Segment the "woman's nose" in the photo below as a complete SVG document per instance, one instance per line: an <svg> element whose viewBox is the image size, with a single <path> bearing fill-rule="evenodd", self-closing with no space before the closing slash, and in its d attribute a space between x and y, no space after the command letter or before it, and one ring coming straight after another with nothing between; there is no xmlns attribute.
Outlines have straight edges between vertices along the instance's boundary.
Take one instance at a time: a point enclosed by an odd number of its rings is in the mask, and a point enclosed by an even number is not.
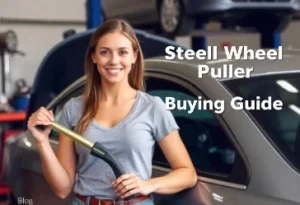
<svg viewBox="0 0 300 205"><path fill-rule="evenodd" d="M119 61L119 56L115 54L113 54L111 58L111 63L113 64L117 64Z"/></svg>

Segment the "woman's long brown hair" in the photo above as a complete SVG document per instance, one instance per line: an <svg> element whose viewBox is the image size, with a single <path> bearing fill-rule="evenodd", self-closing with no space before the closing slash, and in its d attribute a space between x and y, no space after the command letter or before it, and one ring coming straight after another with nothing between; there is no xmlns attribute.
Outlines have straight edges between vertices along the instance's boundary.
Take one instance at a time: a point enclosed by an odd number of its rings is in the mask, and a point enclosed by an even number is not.
<svg viewBox="0 0 300 205"><path fill-rule="evenodd" d="M75 126L75 131L81 134L85 131L89 124L94 118L97 112L99 103L99 95L100 91L101 79L100 75L96 66L92 60L92 54L95 52L97 44L100 38L106 34L114 32L119 32L126 36L131 42L134 51L137 52L137 59L135 65L134 63L128 77L128 80L131 87L137 90L144 90L143 74L144 70L144 63L143 54L141 50L140 45L136 36L133 29L125 20L115 19L104 22L101 26L96 29L91 38L87 51L85 58L85 63L86 83L84 92L83 97L83 105L82 114L80 119L76 127Z"/></svg>

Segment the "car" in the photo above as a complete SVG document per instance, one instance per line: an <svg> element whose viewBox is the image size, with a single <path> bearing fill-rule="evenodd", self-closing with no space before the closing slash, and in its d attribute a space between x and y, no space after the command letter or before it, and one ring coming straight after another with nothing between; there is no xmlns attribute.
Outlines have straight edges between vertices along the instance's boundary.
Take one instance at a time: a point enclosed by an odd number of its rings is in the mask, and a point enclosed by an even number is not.
<svg viewBox="0 0 300 205"><path fill-rule="evenodd" d="M175 194L166 195L160 194L154 194L155 205L217 205L221 203L225 205L241 204L246 205L300 205L300 133L300 86L299 51L285 51L283 60L227 60L236 68L255 67L250 78L243 78L227 77L215 78L209 73L199 78L199 65L214 66L222 66L225 62L223 52L219 54L220 60L183 60L179 59L167 60L164 56L145 59L145 74L146 92L151 95L160 97L171 111L180 128L179 132L182 140L187 149L198 174L198 181L195 186ZM22 133L14 136L7 140L5 146L5 169L3 175L17 200L32 200L33 204L68 204L73 195L64 200L60 199L54 195L44 177L40 159L30 132L26 130ZM47 109L53 109L56 120L60 115L64 104L73 97L82 95L85 83L84 75L66 88L47 104ZM167 174L171 169L158 145L156 144L153 159L152 177L157 177ZM267 102L270 98L274 101L279 100L283 103L282 110L266 109ZM58 142L58 133L52 129L50 140L53 150L57 150ZM197 103L192 113L187 106L193 102ZM249 105L254 99L256 103ZM223 106L218 107L223 101Z"/></svg>
<svg viewBox="0 0 300 205"><path fill-rule="evenodd" d="M161 34L171 38L188 35L197 27L201 27L202 24L212 21L219 21L226 27L234 26L238 25L244 27L254 27L260 32L271 32L284 30L290 21L291 17L295 12L299 12L299 0L130 0L126 1L118 0L112 1L102 0L102 10L104 20L115 18L124 18L137 28L153 28Z"/></svg>

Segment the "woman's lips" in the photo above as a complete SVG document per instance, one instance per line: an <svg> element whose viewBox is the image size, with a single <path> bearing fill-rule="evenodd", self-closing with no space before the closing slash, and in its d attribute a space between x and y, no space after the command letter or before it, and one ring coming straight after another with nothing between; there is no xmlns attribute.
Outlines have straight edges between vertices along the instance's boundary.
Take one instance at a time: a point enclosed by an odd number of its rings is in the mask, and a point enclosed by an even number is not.
<svg viewBox="0 0 300 205"><path fill-rule="evenodd" d="M112 74L116 74L123 70L123 68L108 68L106 69L108 73Z"/></svg>

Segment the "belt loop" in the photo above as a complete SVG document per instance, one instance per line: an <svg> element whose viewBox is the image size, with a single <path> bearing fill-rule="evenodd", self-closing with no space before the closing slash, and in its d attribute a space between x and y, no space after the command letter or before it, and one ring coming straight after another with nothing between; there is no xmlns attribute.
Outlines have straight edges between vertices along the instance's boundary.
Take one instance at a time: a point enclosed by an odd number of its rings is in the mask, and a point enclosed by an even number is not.
<svg viewBox="0 0 300 205"><path fill-rule="evenodd" d="M85 203L86 205L90 205L91 196L88 196Z"/></svg>
<svg viewBox="0 0 300 205"><path fill-rule="evenodd" d="M124 201L122 199L118 199L119 205L124 205Z"/></svg>

